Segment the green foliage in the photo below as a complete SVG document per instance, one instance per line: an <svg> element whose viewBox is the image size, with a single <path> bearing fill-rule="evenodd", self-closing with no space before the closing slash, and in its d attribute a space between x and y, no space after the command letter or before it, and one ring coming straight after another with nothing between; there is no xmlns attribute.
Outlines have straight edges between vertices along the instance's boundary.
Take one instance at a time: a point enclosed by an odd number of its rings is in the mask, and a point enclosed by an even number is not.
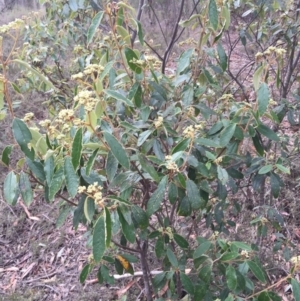
<svg viewBox="0 0 300 301"><path fill-rule="evenodd" d="M110 3L95 15L92 7L83 1L70 1L64 4L56 0L48 6L45 21L36 18L34 25L41 25L44 21L48 26L29 27L25 33L25 45L17 62L27 69L28 84L24 90L31 89L51 93L51 98L61 100L48 106L51 118L38 124L28 115L22 120L15 117L12 123L13 135L24 156L26 164L19 164L7 174L4 183L4 196L9 205L15 205L20 195L28 207L33 202L34 183L43 188L45 200L49 202L60 196L64 201L57 224L61 225L74 205L73 224L76 229L80 223L86 224L91 237L92 255L78 278L83 283L94 268L98 268L97 276L100 283L113 283L114 279L109 272L114 268L118 274L135 272L132 263L138 260L135 256L122 252L138 253L143 270L147 270L147 251L155 254L163 269L150 283L149 277L144 275L145 288L152 289L147 298L167 285L167 295L174 299L180 296L174 287L182 287L195 300L210 300L214 297L226 301L256 298L260 300L276 300L277 296L272 290L273 286L259 286L267 282L266 273L257 258L257 250L242 242L223 239L235 225L229 214L230 210L239 210L241 204L232 204L230 197L242 190L242 180L258 192L269 181L272 195L277 199L283 184L279 173L289 173L283 136L272 126L280 123L279 113L270 104L271 91L267 72L271 62L262 57L253 76L253 89L257 96L252 106L247 102L237 102L233 94L224 92L229 80L227 74L231 59L220 39L230 23L231 5L214 0L204 1L202 13L180 23L184 26L201 20L199 41L194 47L190 45L179 57L174 75L165 74L156 58L148 55L141 23L134 19L134 11L125 3ZM63 54L74 46L66 78L61 76L57 53ZM265 233L270 216L258 215L251 223L261 233ZM37 54L41 60L48 58L53 63L44 68L31 68L32 59ZM212 234L208 237L198 236L197 223L201 220L205 221ZM10 155L13 146L7 146L2 153L2 163L11 169ZM285 280L290 280L297 301L299 286L291 270ZM272 142L283 151L275 161L270 149ZM36 42L47 38L47 49L38 50ZM137 30L139 45L131 41L132 29ZM243 45L247 43L248 35L241 29L240 38ZM280 216L273 214L275 229L280 223ZM0 110L4 97L3 88L0 92ZM244 144L254 146L246 151L241 150ZM280 71L280 59L276 67Z"/></svg>

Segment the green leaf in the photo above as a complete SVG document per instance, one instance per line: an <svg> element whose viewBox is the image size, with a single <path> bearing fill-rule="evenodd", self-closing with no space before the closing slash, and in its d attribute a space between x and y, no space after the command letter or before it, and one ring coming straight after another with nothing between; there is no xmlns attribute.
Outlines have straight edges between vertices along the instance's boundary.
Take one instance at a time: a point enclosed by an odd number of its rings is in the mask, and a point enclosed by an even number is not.
<svg viewBox="0 0 300 301"><path fill-rule="evenodd" d="M151 162L150 164L147 160L146 162L146 157L145 157L141 154L139 154L138 157L140 163L143 170L147 172L155 182L159 182L160 180L160 178L157 172L153 166Z"/></svg>
<svg viewBox="0 0 300 301"><path fill-rule="evenodd" d="M167 250L167 256L172 266L176 268L178 267L178 261L175 255L171 249L169 247Z"/></svg>
<svg viewBox="0 0 300 301"><path fill-rule="evenodd" d="M131 168L130 167L129 160L127 156L127 154L124 148L114 136L107 132L104 132L103 134L105 139L108 144L113 155L115 156L119 163L127 169Z"/></svg>
<svg viewBox="0 0 300 301"><path fill-rule="evenodd" d="M96 262L100 262L104 254L106 248L105 229L105 219L103 215L101 215L96 222L93 233L93 244L92 242L93 255L94 259Z"/></svg>
<svg viewBox="0 0 300 301"><path fill-rule="evenodd" d="M231 123L221 131L220 136L220 146L223 147L227 146L234 134L236 128L236 124L235 123Z"/></svg>
<svg viewBox="0 0 300 301"><path fill-rule="evenodd" d="M55 227L58 228L59 228L63 225L71 211L71 208L69 207L65 208L60 212L60 213L56 221Z"/></svg>
<svg viewBox="0 0 300 301"><path fill-rule="evenodd" d="M153 130L148 130L144 131L140 134L138 138L137 145L139 147L146 141L148 137L152 134Z"/></svg>
<svg viewBox="0 0 300 301"><path fill-rule="evenodd" d="M149 200L147 204L147 209L146 211L149 217L158 210L159 210L160 207L165 195L166 186L168 181L168 176L164 176L161 180L157 188L152 195Z"/></svg>
<svg viewBox="0 0 300 301"><path fill-rule="evenodd" d="M280 164L276 164L276 167L281 171L286 174L290 174L290 169L286 167L284 167L284 166Z"/></svg>
<svg viewBox="0 0 300 301"><path fill-rule="evenodd" d="M261 168L260 169L258 172L258 174L265 174L269 172L273 169L273 165L271 164L267 165L266 165Z"/></svg>
<svg viewBox="0 0 300 301"><path fill-rule="evenodd" d="M248 245L242 242L237 241L233 241L232 243L231 241L231 245L232 245L238 248L245 250L249 252L252 252L253 251L251 247L251 246Z"/></svg>
<svg viewBox="0 0 300 301"><path fill-rule="evenodd" d="M189 67L191 58L193 53L193 49L188 49L180 55L179 61L177 66L177 70L176 71L178 75L182 73L183 71Z"/></svg>
<svg viewBox="0 0 300 301"><path fill-rule="evenodd" d="M13 148L13 146L9 145L10 146L6 146L2 152L2 162L8 167L9 167L10 159L10 155Z"/></svg>
<svg viewBox="0 0 300 301"><path fill-rule="evenodd" d="M278 198L280 190L280 188L282 185L282 184L278 175L272 172L271 171L270 177L271 191L274 197L274 198Z"/></svg>
<svg viewBox="0 0 300 301"><path fill-rule="evenodd" d="M181 201L179 203L177 210L177 214L180 216L190 216L192 211L191 206L191 204L188 198L189 197L183 197Z"/></svg>
<svg viewBox="0 0 300 301"><path fill-rule="evenodd" d="M86 166L86 175L89 175L92 168L94 164L97 154L99 150L98 148L94 150L92 154L89 158Z"/></svg>
<svg viewBox="0 0 300 301"><path fill-rule="evenodd" d="M120 93L113 90L109 90L107 89L102 91L104 92L104 93L111 97L115 99L123 102L127 105L131 107L133 107L134 106L130 99L129 99L125 97L121 94Z"/></svg>
<svg viewBox="0 0 300 301"><path fill-rule="evenodd" d="M73 12L77 12L78 8L77 0L70 0L68 1L69 3L70 8Z"/></svg>
<svg viewBox="0 0 300 301"><path fill-rule="evenodd" d="M225 51L224 48L223 48L221 43L218 43L217 50L220 62L220 65L223 71L226 71L227 67L227 56Z"/></svg>
<svg viewBox="0 0 300 301"><path fill-rule="evenodd" d="M266 111L269 103L270 98L270 94L269 89L266 83L262 83L259 88L257 92L258 110L258 111L261 117Z"/></svg>
<svg viewBox="0 0 300 301"><path fill-rule="evenodd" d="M14 118L12 126L13 134L15 139L23 152L29 159L34 160L34 151L33 149L29 150L28 145L32 139L32 136L30 131L25 123L21 120L17 118Z"/></svg>
<svg viewBox="0 0 300 301"><path fill-rule="evenodd" d="M168 190L168 197L171 204L174 204L176 202L178 195L178 189L176 185L172 182L170 182Z"/></svg>
<svg viewBox="0 0 300 301"><path fill-rule="evenodd" d="M93 217L95 213L95 203L94 199L90 197L86 197L84 204L84 213L86 218L89 223L93 220Z"/></svg>
<svg viewBox="0 0 300 301"><path fill-rule="evenodd" d="M186 192L192 209L195 210L200 209L203 204L202 204L198 187L197 186L192 180L188 179L186 181Z"/></svg>
<svg viewBox="0 0 300 301"><path fill-rule="evenodd" d="M256 92L259 88L259 85L261 78L262 75L264 70L265 70L265 65L263 64L254 72L253 79L253 84Z"/></svg>
<svg viewBox="0 0 300 301"><path fill-rule="evenodd" d="M293 293L293 295L295 299L295 301L300 301L300 283L298 282L294 279L291 280L291 281Z"/></svg>
<svg viewBox="0 0 300 301"><path fill-rule="evenodd" d="M75 170L76 171L79 165L81 157L82 147L82 128L79 128L76 132L72 145L72 154L71 152L72 158L72 163Z"/></svg>
<svg viewBox="0 0 300 301"><path fill-rule="evenodd" d="M165 253L164 244L165 246L164 242L164 238L165 237L161 236L157 239L155 246L155 253L158 259L159 258L160 258L164 256Z"/></svg>
<svg viewBox="0 0 300 301"><path fill-rule="evenodd" d="M140 74L142 72L142 68L136 64L135 65L134 60L138 60L138 58L135 52L131 49L127 47L125 49L125 55L127 63L131 70L138 74Z"/></svg>
<svg viewBox="0 0 300 301"><path fill-rule="evenodd" d="M129 99L133 99L136 106L136 107L140 108L142 104L142 96L143 94L141 86L138 82L134 83L134 84L129 92L128 97Z"/></svg>
<svg viewBox="0 0 300 301"><path fill-rule="evenodd" d="M238 258L240 254L237 252L230 252L222 254L221 258L219 259L224 262L229 261L230 261L237 258L237 256Z"/></svg>
<svg viewBox="0 0 300 301"><path fill-rule="evenodd" d="M102 20L104 13L105 12L101 11L97 13L92 20L91 24L88 29L87 36L87 45L90 44L93 39L96 32Z"/></svg>
<svg viewBox="0 0 300 301"><path fill-rule="evenodd" d="M234 291L237 285L237 277L235 269L230 264L226 269L226 279L227 285L230 290Z"/></svg>
<svg viewBox="0 0 300 301"><path fill-rule="evenodd" d="M50 201L53 200L56 194L61 188L63 183L64 177L64 171L62 167L61 168L57 170L54 174L51 182L49 186L49 199Z"/></svg>
<svg viewBox="0 0 300 301"><path fill-rule="evenodd" d="M184 139L173 148L171 152L172 155L176 153L181 151L185 151L186 150L190 143L190 138L185 138L187 139Z"/></svg>
<svg viewBox="0 0 300 301"><path fill-rule="evenodd" d="M234 301L234 298L232 294L229 294L225 300L223 301Z"/></svg>
<svg viewBox="0 0 300 301"><path fill-rule="evenodd" d="M106 247L109 247L111 242L112 232L112 221L110 213L106 206L105 208L104 206L104 210L105 226L105 243Z"/></svg>
<svg viewBox="0 0 300 301"><path fill-rule="evenodd" d="M216 30L218 27L218 11L217 6L215 0L210 0L209 3L208 13L209 17L210 24L211 24L214 30Z"/></svg>
<svg viewBox="0 0 300 301"><path fill-rule="evenodd" d="M174 239L177 244L183 249L187 249L189 246L189 244L187 240L180 235L175 233L174 232L173 237Z"/></svg>
<svg viewBox="0 0 300 301"><path fill-rule="evenodd" d="M53 156L51 156L47 158L44 164L44 169L46 180L46 181L48 185L49 186L52 180L54 172L55 166L55 164Z"/></svg>
<svg viewBox="0 0 300 301"><path fill-rule="evenodd" d="M269 296L268 292L263 292L259 294L257 300L260 301L269 301L271 300Z"/></svg>
<svg viewBox="0 0 300 301"><path fill-rule="evenodd" d="M18 185L17 178L16 174L12 171L10 172L9 172L5 178L4 183L4 197L8 204L10 205L14 205L16 201L16 197L18 196Z"/></svg>
<svg viewBox="0 0 300 301"><path fill-rule="evenodd" d="M213 147L220 148L220 145L212 140L205 138L197 138L196 140L195 138L195 143L203 146L209 147Z"/></svg>
<svg viewBox="0 0 300 301"><path fill-rule="evenodd" d="M266 282L265 275L263 271L260 266L256 263L252 261L247 261L247 263L250 269L255 276L258 280L264 283Z"/></svg>
<svg viewBox="0 0 300 301"><path fill-rule="evenodd" d="M257 132L256 134L253 138L252 136L253 143L255 147L256 150L260 156L263 156L264 154L264 147L262 145L258 135L257 136Z"/></svg>
<svg viewBox="0 0 300 301"><path fill-rule="evenodd" d="M106 162L106 174L109 181L110 182L112 182L116 174L118 167L118 161L111 151L109 151Z"/></svg>
<svg viewBox="0 0 300 301"><path fill-rule="evenodd" d="M196 248L195 252L194 250L193 259L195 259L199 257L205 253L209 250L211 246L211 242L210 241L206 241L202 243Z"/></svg>
<svg viewBox="0 0 300 301"><path fill-rule="evenodd" d="M218 179L220 180L223 185L224 185L228 182L229 176L228 178L228 174L226 170L227 169L225 169L218 165L217 168Z"/></svg>
<svg viewBox="0 0 300 301"><path fill-rule="evenodd" d="M92 265L88 264L86 265L85 265L81 272L79 277L80 283L84 283L91 270L91 266Z"/></svg>
<svg viewBox="0 0 300 301"><path fill-rule="evenodd" d="M129 242L134 243L135 241L135 230L133 224L129 224L124 217L122 212L121 211L119 206L117 209L119 220L121 225L122 231L125 237Z"/></svg>
<svg viewBox="0 0 300 301"><path fill-rule="evenodd" d="M136 21L138 25L137 28L138 37L141 45L144 46L144 36L142 26L141 24L138 20Z"/></svg>
<svg viewBox="0 0 300 301"><path fill-rule="evenodd" d="M139 228L144 229L145 229L148 227L149 223L149 219L146 213L141 207L134 205L131 208L132 219L135 221Z"/></svg>
<svg viewBox="0 0 300 301"><path fill-rule="evenodd" d="M205 265L200 268L200 271L198 275L199 278L206 283L209 283L211 279L212 273L212 261L210 260L208 260Z"/></svg>
<svg viewBox="0 0 300 301"><path fill-rule="evenodd" d="M29 168L37 179L43 183L46 181L46 175L45 177L44 166L39 162L30 160L29 158L26 158L26 164L27 164Z"/></svg>
<svg viewBox="0 0 300 301"><path fill-rule="evenodd" d="M67 156L66 158L65 156L64 167L64 171L66 182L67 189L70 196L73 198L76 196L79 184L79 178L74 169L73 165L69 156Z"/></svg>
<svg viewBox="0 0 300 301"><path fill-rule="evenodd" d="M261 134L274 141L279 142L280 140L276 133L272 130L263 124L258 124L260 125L256 128Z"/></svg>
<svg viewBox="0 0 300 301"><path fill-rule="evenodd" d="M193 295L194 295L194 290L195 292L194 286L191 280L190 279L185 273L181 272L180 273L180 279L184 288L188 294Z"/></svg>
<svg viewBox="0 0 300 301"><path fill-rule="evenodd" d="M19 187L23 201L25 202L26 206L28 206L32 203L33 199L33 193L29 179L28 175L22 171L21 170L19 181Z"/></svg>

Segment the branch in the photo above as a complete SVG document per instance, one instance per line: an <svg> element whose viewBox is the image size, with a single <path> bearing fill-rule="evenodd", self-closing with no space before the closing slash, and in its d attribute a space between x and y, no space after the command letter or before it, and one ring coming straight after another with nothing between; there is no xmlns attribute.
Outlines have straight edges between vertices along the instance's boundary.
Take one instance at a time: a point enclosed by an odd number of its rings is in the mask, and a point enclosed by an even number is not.
<svg viewBox="0 0 300 301"><path fill-rule="evenodd" d="M170 42L165 52L162 65L162 73L164 74L165 72L166 64L168 60L169 56L170 53L175 42L178 30L180 20L182 15L185 2L185 0L181 0L181 4L180 9L177 20L175 26L173 34Z"/></svg>

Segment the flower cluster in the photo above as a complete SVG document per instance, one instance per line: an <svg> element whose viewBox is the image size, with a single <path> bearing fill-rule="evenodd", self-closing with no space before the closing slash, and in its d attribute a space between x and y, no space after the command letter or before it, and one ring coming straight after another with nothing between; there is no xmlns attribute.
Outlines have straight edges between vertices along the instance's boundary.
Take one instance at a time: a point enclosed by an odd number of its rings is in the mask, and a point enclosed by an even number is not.
<svg viewBox="0 0 300 301"><path fill-rule="evenodd" d="M163 123L163 117L162 116L158 116L157 120L154 121L154 125L156 129L157 128L161 127L161 126Z"/></svg>
<svg viewBox="0 0 300 301"><path fill-rule="evenodd" d="M95 107L97 100L93 91L85 90L84 90L80 92L74 97L74 101L84 106L86 111L92 111Z"/></svg>
<svg viewBox="0 0 300 301"><path fill-rule="evenodd" d="M11 30L15 30L19 29L24 25L24 21L20 19L16 19L16 20L7 24L5 24L1 26L0 27L0 34L4 34Z"/></svg>
<svg viewBox="0 0 300 301"><path fill-rule="evenodd" d="M24 122L28 122L32 120L34 117L34 113L30 112L28 113L26 113L23 119Z"/></svg>
<svg viewBox="0 0 300 301"><path fill-rule="evenodd" d="M86 188L85 186L79 186L78 189L78 193L84 193L86 194L95 200L96 204L98 204L98 206L102 206L103 201L102 188L97 182L93 182L95 183L90 185Z"/></svg>
<svg viewBox="0 0 300 301"><path fill-rule="evenodd" d="M105 69L104 68L104 67L100 65L95 64L91 64L89 65L85 68L83 73L86 75L90 75L95 73L98 74Z"/></svg>
<svg viewBox="0 0 300 301"><path fill-rule="evenodd" d="M271 46L263 52L258 52L255 56L256 62L258 63L262 61L263 57L270 58L274 53L276 57L281 58L283 57L286 52L286 50L282 48L278 48L273 46Z"/></svg>
<svg viewBox="0 0 300 301"><path fill-rule="evenodd" d="M64 109L59 112L58 117L58 118L63 122L61 123L68 122L74 119L74 111L71 109Z"/></svg>
<svg viewBox="0 0 300 301"><path fill-rule="evenodd" d="M167 169L172 171L175 172L179 172L179 170L177 164L172 160L172 156L167 155L165 158L166 160L166 167Z"/></svg>

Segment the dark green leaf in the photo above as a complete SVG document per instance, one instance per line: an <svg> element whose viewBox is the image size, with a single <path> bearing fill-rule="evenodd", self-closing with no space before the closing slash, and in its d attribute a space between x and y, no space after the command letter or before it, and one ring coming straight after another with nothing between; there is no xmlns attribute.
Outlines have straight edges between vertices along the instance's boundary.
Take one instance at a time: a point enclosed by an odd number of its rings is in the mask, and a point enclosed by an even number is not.
<svg viewBox="0 0 300 301"><path fill-rule="evenodd" d="M179 143L172 149L171 153L174 154L180 151L185 151L189 145L190 141L190 138L185 138L187 139L184 139Z"/></svg>
<svg viewBox="0 0 300 301"><path fill-rule="evenodd" d="M140 163L143 170L145 171L152 177L155 182L159 182L160 180L160 178L157 172L153 166L152 163L147 162L145 157L141 154L139 154L138 157Z"/></svg>
<svg viewBox="0 0 300 301"><path fill-rule="evenodd" d="M144 131L140 134L138 138L137 145L139 147L146 141L148 137L152 134L153 130L148 130Z"/></svg>
<svg viewBox="0 0 300 301"><path fill-rule="evenodd" d="M44 170L44 166L39 162L30 160L29 158L26 158L26 162L29 168L37 179L43 183L46 179Z"/></svg>
<svg viewBox="0 0 300 301"><path fill-rule="evenodd" d="M110 213L106 206L105 208L104 206L104 210L105 226L105 241L106 247L109 247L111 242L112 232L112 221Z"/></svg>
<svg viewBox="0 0 300 301"><path fill-rule="evenodd" d="M178 190L176 185L172 182L170 182L168 190L168 195L170 203L173 204L176 202L178 195Z"/></svg>
<svg viewBox="0 0 300 301"><path fill-rule="evenodd" d="M103 281L107 282L108 284L113 285L114 283L114 278L113 276L109 274L109 270L107 266L103 265L102 265L100 269L101 269L101 274L103 278Z"/></svg>
<svg viewBox="0 0 300 301"><path fill-rule="evenodd" d="M158 258L159 258L163 257L165 253L164 244L164 238L165 237L161 236L157 239L155 246L155 253L157 257Z"/></svg>
<svg viewBox="0 0 300 301"><path fill-rule="evenodd" d="M191 204L188 198L189 197L183 197L178 206L177 210L177 214L180 216L190 216L192 211L191 206Z"/></svg>
<svg viewBox="0 0 300 301"><path fill-rule="evenodd" d="M17 177L13 171L10 171L5 178L4 183L4 197L8 204L13 205L14 205L18 192L18 186Z"/></svg>
<svg viewBox="0 0 300 301"><path fill-rule="evenodd" d="M28 206L29 206L33 200L33 193L29 179L28 175L22 171L21 170L19 181L19 187L21 194L23 200L27 207Z"/></svg>
<svg viewBox="0 0 300 301"><path fill-rule="evenodd" d="M93 198L89 197L87 197L84 203L84 213L86 218L89 223L93 220L93 217L95 213L95 202Z"/></svg>
<svg viewBox="0 0 300 301"><path fill-rule="evenodd" d="M188 294L193 295L194 295L194 286L191 280L190 279L185 273L181 272L180 273L180 279L184 288Z"/></svg>
<svg viewBox="0 0 300 301"><path fill-rule="evenodd" d="M138 74L140 74L142 72L142 68L133 62L136 60L138 60L138 58L136 54L133 50L129 48L125 48L125 55L127 63L131 70Z"/></svg>
<svg viewBox="0 0 300 301"><path fill-rule="evenodd" d="M167 250L167 256L172 266L176 268L178 267L178 261L175 255L171 249L169 247Z"/></svg>
<svg viewBox="0 0 300 301"><path fill-rule="evenodd" d="M293 295L295 299L295 301L300 301L300 284L297 280L293 279L291 281L293 291Z"/></svg>
<svg viewBox="0 0 300 301"><path fill-rule="evenodd" d="M274 141L279 142L280 140L276 133L268 127L263 124L258 124L260 125L256 128L261 134Z"/></svg>
<svg viewBox="0 0 300 301"><path fill-rule="evenodd" d="M121 225L122 231L125 237L129 242L134 243L135 241L135 230L133 224L129 224L124 217L122 212L120 208L119 206L117 209L119 220Z"/></svg>
<svg viewBox="0 0 300 301"><path fill-rule="evenodd" d="M225 253L221 256L220 260L224 262L226 261L230 261L237 258L239 255L239 253L237 252L228 252L230 253Z"/></svg>
<svg viewBox="0 0 300 301"><path fill-rule="evenodd" d="M67 156L66 158L65 156L64 167L64 171L66 182L67 189L70 196L73 198L76 196L79 184L79 178L74 169L73 165L71 161L71 157Z"/></svg>
<svg viewBox="0 0 300 301"><path fill-rule="evenodd" d="M224 48L223 48L221 43L218 43L217 49L220 62L220 65L223 71L225 71L227 68L227 56L225 51Z"/></svg>
<svg viewBox="0 0 300 301"><path fill-rule="evenodd" d="M229 265L226 270L226 277L227 285L230 290L234 291L237 285L237 277L235 269L230 265Z"/></svg>
<svg viewBox="0 0 300 301"><path fill-rule="evenodd" d="M147 204L147 213L149 217L158 210L159 210L160 207L165 195L165 192L168 180L168 176L164 176L161 180L157 188L151 196Z"/></svg>
<svg viewBox="0 0 300 301"><path fill-rule="evenodd" d="M181 54L177 67L177 73L178 75L184 71L190 64L190 60L192 56L193 52L193 49L189 49L187 50Z"/></svg>
<svg viewBox="0 0 300 301"><path fill-rule="evenodd" d="M44 171L46 179L46 181L48 185L49 186L52 180L54 174L55 164L53 156L51 156L47 158L44 164Z"/></svg>
<svg viewBox="0 0 300 301"><path fill-rule="evenodd" d="M202 243L196 248L195 252L194 250L193 259L195 259L199 257L205 253L209 250L211 246L211 242L210 241L206 241Z"/></svg>
<svg viewBox="0 0 300 301"><path fill-rule="evenodd" d="M265 275L263 271L259 265L253 261L247 261L247 263L250 269L255 276L258 280L264 283L266 282Z"/></svg>
<svg viewBox="0 0 300 301"><path fill-rule="evenodd" d="M101 11L97 13L92 20L91 24L88 29L87 36L87 45L90 44L93 39L96 32L102 20L104 13L105 12Z"/></svg>
<svg viewBox="0 0 300 301"><path fill-rule="evenodd" d="M212 140L205 138L197 138L196 140L195 138L195 143L203 146L210 147L214 147L219 148L220 146L220 145Z"/></svg>
<svg viewBox="0 0 300 301"><path fill-rule="evenodd" d="M174 239L175 241L181 248L186 249L189 247L189 244L187 240L178 234L174 233Z"/></svg>
<svg viewBox="0 0 300 301"><path fill-rule="evenodd" d="M266 111L269 103L270 98L270 94L268 86L266 83L262 83L259 88L257 93L258 107L258 111L261 117Z"/></svg>
<svg viewBox="0 0 300 301"><path fill-rule="evenodd" d="M131 99L133 99L136 106L136 107L140 108L142 104L142 90L141 86L138 82L134 83L134 84L129 92L128 98Z"/></svg>
<svg viewBox="0 0 300 301"><path fill-rule="evenodd" d="M34 160L34 151L33 149L29 150L28 145L32 139L32 135L26 124L21 120L17 118L14 118L12 126L13 134L15 139L23 152L29 159Z"/></svg>
<svg viewBox="0 0 300 301"><path fill-rule="evenodd" d="M227 146L234 134L236 128L236 124L235 123L231 123L221 131L220 136L220 146L223 147Z"/></svg>
<svg viewBox="0 0 300 301"><path fill-rule="evenodd" d="M114 136L107 132L104 132L103 134L105 139L109 146L113 154L122 166L123 166L127 169L129 169L130 166L126 151L120 143Z"/></svg>
<svg viewBox="0 0 300 301"><path fill-rule="evenodd" d="M10 146L6 146L3 151L2 154L2 161L8 168L10 161L10 155L13 148L13 146L9 145Z"/></svg>
<svg viewBox="0 0 300 301"><path fill-rule="evenodd" d="M217 6L215 0L210 0L209 3L208 13L209 17L210 24L211 24L214 30L216 30L218 27L218 11Z"/></svg>
<svg viewBox="0 0 300 301"><path fill-rule="evenodd" d="M200 196L199 190L197 186L192 180L188 179L186 181L186 192L192 209L195 210L200 209L201 205L203 205L201 201Z"/></svg>
<svg viewBox="0 0 300 301"><path fill-rule="evenodd" d="M166 274L164 271L163 273L156 275L153 279L152 284L153 282L153 287L156 289L162 288L165 283L165 278Z"/></svg>
<svg viewBox="0 0 300 301"><path fill-rule="evenodd" d="M84 283L87 277L91 270L91 266L92 265L88 264L86 265L85 265L80 274L79 281L80 279L80 283Z"/></svg>
<svg viewBox="0 0 300 301"><path fill-rule="evenodd" d="M93 242L92 246L93 250L93 256L95 261L98 262L101 260L104 254L106 248L105 235L105 219L103 215L99 217L94 227L93 236Z"/></svg>
<svg viewBox="0 0 300 301"><path fill-rule="evenodd" d="M86 175L89 175L92 168L94 164L95 159L97 155L99 149L96 149L89 158L89 159L86 166Z"/></svg>
<svg viewBox="0 0 300 301"><path fill-rule="evenodd" d="M237 241L233 241L232 243L231 241L231 245L232 245L243 250L245 250L251 252L253 251L251 247L250 245L249 247L249 245L242 242Z"/></svg>
<svg viewBox="0 0 300 301"><path fill-rule="evenodd" d="M263 292L259 294L258 297L258 301L269 301L271 300L269 296L268 292Z"/></svg>
<svg viewBox="0 0 300 301"><path fill-rule="evenodd" d="M64 172L63 168L59 168L54 174L51 182L49 188L49 199L51 202L54 198L56 194L61 188L63 183L64 177Z"/></svg>
<svg viewBox="0 0 300 301"><path fill-rule="evenodd" d="M109 90L107 89L102 91L107 94L109 96L115 99L123 102L127 105L131 107L133 107L134 106L132 102L127 98L118 92L117 92L113 90Z"/></svg>
<svg viewBox="0 0 300 301"><path fill-rule="evenodd" d="M65 208L61 211L60 212L59 216L56 221L55 227L58 228L59 228L63 225L71 211L71 209L72 208L68 207L66 208Z"/></svg>
<svg viewBox="0 0 300 301"><path fill-rule="evenodd" d="M212 272L212 261L210 260L208 260L205 265L201 267L198 276L199 278L206 283L209 283L211 278Z"/></svg>
<svg viewBox="0 0 300 301"><path fill-rule="evenodd" d="M253 138L252 136L253 143L254 145L256 150L260 156L263 156L264 154L264 149L262 145L258 135L256 134Z"/></svg>
<svg viewBox="0 0 300 301"><path fill-rule="evenodd" d="M145 211L140 207L135 205L134 204L131 208L132 214L132 219L135 220L135 221L139 228L144 229L146 229L147 228L149 224L149 220L147 215Z"/></svg>
<svg viewBox="0 0 300 301"><path fill-rule="evenodd" d="M71 155L72 159L72 163L75 170L76 171L79 165L81 156L82 148L82 128L80 128L76 131L72 145L72 151Z"/></svg>
<svg viewBox="0 0 300 301"><path fill-rule="evenodd" d="M282 185L282 183L279 176L276 174L272 172L270 175L271 191L274 197L274 198L278 198L280 190L280 188Z"/></svg>
<svg viewBox="0 0 300 301"><path fill-rule="evenodd" d="M114 155L113 154L110 150L107 156L106 165L106 174L109 181L110 182L112 182L116 174L118 167L118 161Z"/></svg>

